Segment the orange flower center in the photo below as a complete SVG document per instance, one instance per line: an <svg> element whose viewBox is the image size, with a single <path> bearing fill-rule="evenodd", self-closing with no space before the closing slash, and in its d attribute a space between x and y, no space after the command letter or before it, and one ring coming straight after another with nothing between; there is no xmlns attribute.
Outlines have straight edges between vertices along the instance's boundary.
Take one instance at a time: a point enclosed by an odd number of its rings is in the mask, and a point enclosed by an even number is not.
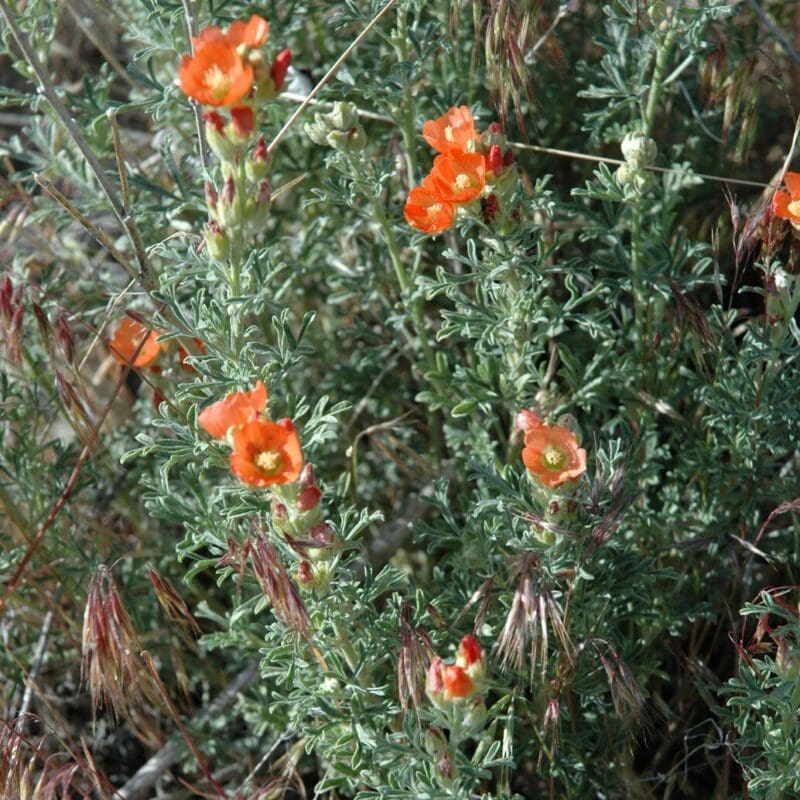
<svg viewBox="0 0 800 800"><path fill-rule="evenodd" d="M263 474L268 477L276 474L281 471L282 461L280 453L276 451L269 450L258 453L254 461L256 468Z"/></svg>
<svg viewBox="0 0 800 800"><path fill-rule="evenodd" d="M434 203L428 206L427 212L428 218L432 220L436 218L440 213L442 209L442 203Z"/></svg>
<svg viewBox="0 0 800 800"><path fill-rule="evenodd" d="M211 93L215 101L221 101L229 91L232 83L229 75L224 72L219 66L215 64L205 71L203 78L204 84Z"/></svg>
<svg viewBox="0 0 800 800"><path fill-rule="evenodd" d="M794 217L800 217L800 199L794 200L788 204L787 209L790 214Z"/></svg>
<svg viewBox="0 0 800 800"><path fill-rule="evenodd" d="M545 468L553 470L561 469L566 465L567 459L567 453L560 448L553 444L549 444L542 452L542 463Z"/></svg>

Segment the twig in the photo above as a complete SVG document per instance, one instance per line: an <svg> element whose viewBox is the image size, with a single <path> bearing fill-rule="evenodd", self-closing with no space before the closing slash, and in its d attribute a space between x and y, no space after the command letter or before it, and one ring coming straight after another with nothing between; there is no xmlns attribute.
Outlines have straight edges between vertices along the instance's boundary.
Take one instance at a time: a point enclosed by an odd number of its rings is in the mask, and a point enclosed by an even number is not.
<svg viewBox="0 0 800 800"><path fill-rule="evenodd" d="M618 159L597 156L553 148L509 142L509 146L516 149L527 150L600 163L612 164L620 166L628 162ZM651 166L645 168L651 171L662 173L681 174L705 180L742 185L761 188L775 187L779 184L759 182L688 171L679 169Z"/></svg>
<svg viewBox="0 0 800 800"><path fill-rule="evenodd" d="M357 108L356 111L360 118L382 122L387 124L396 125L396 120L386 115ZM278 95L277 100L280 101L296 103L304 103L309 95L298 94L284 91ZM332 101L316 100L316 99L307 104L315 107L332 108L336 104Z"/></svg>
<svg viewBox="0 0 800 800"><path fill-rule="evenodd" d="M141 656L155 683L157 689L180 733L201 769L207 780L220 797L227 800L227 793L214 778L206 762L205 758L197 748L183 723L177 710L171 700L158 672L152 657L148 651L142 651Z"/></svg>
<svg viewBox="0 0 800 800"><path fill-rule="evenodd" d="M196 130L198 139L201 164L204 174L209 173L209 151L205 133L205 128L202 116L202 110L200 104L196 101L190 98L190 102L194 113ZM195 27L194 18L191 6L191 0L182 0L184 15L189 42L190 51L193 56L195 52L194 40L195 32Z"/></svg>
<svg viewBox="0 0 800 800"><path fill-rule="evenodd" d="M366 26L353 41L343 52L294 112L269 144L268 152L272 152L277 145L310 103L333 76L352 51L356 48L378 22L396 2L396 0L388 0L385 6Z"/></svg>
<svg viewBox="0 0 800 800"><path fill-rule="evenodd" d="M114 70L120 78L132 88L136 88L136 83L130 76L125 68L112 51L99 36L94 33L93 28L95 21L91 15L88 15L89 23L73 5L72 0L60 0L65 5L79 28L90 42L98 51Z"/></svg>
<svg viewBox="0 0 800 800"><path fill-rule="evenodd" d="M34 174L34 179L38 185L62 206L109 254L113 259L119 263L132 278L137 278L136 273L126 257L115 247L110 237L87 218L49 181L38 174Z"/></svg>
<svg viewBox="0 0 800 800"><path fill-rule="evenodd" d="M28 563L40 545L46 533L72 494L83 467L91 454L93 445L118 394L124 384L133 363L149 337L149 331L137 344L129 362L124 366L99 417L92 428L76 463L59 497L50 510L46 518L37 531L35 536L15 570L10 580L6 583L4 596L0 597L0 614L3 613L7 600L13 593Z"/></svg>
<svg viewBox="0 0 800 800"><path fill-rule="evenodd" d="M139 239L135 224L125 213L114 188L108 180L96 155L85 139L80 129L61 100L25 33L20 28L6 0L0 0L0 11L24 57L36 76L42 93L48 101L59 119L94 174L113 211L132 243L139 267L141 277L146 286L150 286L149 266L144 249L136 246Z"/></svg>
<svg viewBox="0 0 800 800"><path fill-rule="evenodd" d="M559 8L553 21L548 28L536 42L530 52L535 55L551 35L560 22L569 12L569 6L563 3Z"/></svg>
<svg viewBox="0 0 800 800"><path fill-rule="evenodd" d="M124 800L143 800L164 772L170 768L178 759L178 748L172 739L153 756L116 792L115 796ZM200 725L218 715L233 703L239 693L246 690L258 677L258 666L254 663L245 668L208 707L200 712L193 721L192 725Z"/></svg>
<svg viewBox="0 0 800 800"><path fill-rule="evenodd" d="M800 55L794 50L789 42L781 32L772 22L755 0L749 0L750 5L768 29L771 34L780 42L788 54L795 62L800 63Z"/></svg>
<svg viewBox="0 0 800 800"><path fill-rule="evenodd" d="M39 638L35 649L32 663L26 681L26 685L17 718L21 720L21 724L24 728L24 721L29 710L33 694L33 687L40 669L54 616L52 607L45 616ZM59 601L62 589L60 583L56 588L53 602L55 606Z"/></svg>

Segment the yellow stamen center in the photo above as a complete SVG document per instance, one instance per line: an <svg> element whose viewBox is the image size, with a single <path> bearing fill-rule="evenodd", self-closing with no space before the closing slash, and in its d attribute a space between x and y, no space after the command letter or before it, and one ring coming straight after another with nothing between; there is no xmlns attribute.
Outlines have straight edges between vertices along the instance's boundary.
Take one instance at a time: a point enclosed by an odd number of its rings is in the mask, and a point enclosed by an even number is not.
<svg viewBox="0 0 800 800"><path fill-rule="evenodd" d="M444 130L445 139L449 142L454 142L455 140L452 127L453 126L447 125Z"/></svg>
<svg viewBox="0 0 800 800"><path fill-rule="evenodd" d="M556 445L550 444L542 451L542 462L546 469L560 469L565 465L567 458L567 454Z"/></svg>
<svg viewBox="0 0 800 800"><path fill-rule="evenodd" d="M229 91L231 86L231 79L218 65L214 65L205 71L203 81L215 100L222 100Z"/></svg>
<svg viewBox="0 0 800 800"><path fill-rule="evenodd" d="M433 219L439 215L442 209L442 203L434 203L427 207L427 213L429 218Z"/></svg>
<svg viewBox="0 0 800 800"><path fill-rule="evenodd" d="M262 473L268 476L273 475L280 471L282 462L280 453L276 451L261 451L256 457L254 461L256 468Z"/></svg>
<svg viewBox="0 0 800 800"><path fill-rule="evenodd" d="M787 208L788 212L794 217L800 217L800 199L789 202Z"/></svg>
<svg viewBox="0 0 800 800"><path fill-rule="evenodd" d="M460 173L455 177L454 184L455 188L459 191L462 191L466 189L471 187L472 182L468 174L464 173Z"/></svg>

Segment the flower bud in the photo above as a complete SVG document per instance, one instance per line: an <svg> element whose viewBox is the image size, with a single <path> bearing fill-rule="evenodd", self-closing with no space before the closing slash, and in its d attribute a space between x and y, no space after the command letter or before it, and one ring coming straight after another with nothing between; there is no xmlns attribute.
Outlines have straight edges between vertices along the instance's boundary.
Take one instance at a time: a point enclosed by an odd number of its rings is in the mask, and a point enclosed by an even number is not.
<svg viewBox="0 0 800 800"><path fill-rule="evenodd" d="M230 162L233 158L235 148L225 132L225 123L221 115L214 111L208 111L203 113L203 118L205 122L205 133L207 142L211 150L221 162Z"/></svg>
<svg viewBox="0 0 800 800"><path fill-rule="evenodd" d="M209 181L205 181L204 186L205 199L209 211L213 212L218 200L218 194L213 184Z"/></svg>
<svg viewBox="0 0 800 800"><path fill-rule="evenodd" d="M309 528L309 535L313 541L322 547L330 547L333 543L333 531L330 525L326 523L319 523Z"/></svg>
<svg viewBox="0 0 800 800"><path fill-rule="evenodd" d="M527 409L524 409L517 413L516 422L517 427L524 432L538 428L543 425L543 421L541 417L531 410Z"/></svg>
<svg viewBox="0 0 800 800"><path fill-rule="evenodd" d="M354 127L358 124L358 115L357 110L354 104L338 101L334 103L333 109L329 114L325 115L325 119L328 124L329 131L334 129L342 131L350 129Z"/></svg>
<svg viewBox="0 0 800 800"><path fill-rule="evenodd" d="M246 165L247 174L250 179L255 182L260 182L267 176L268 170L268 149L263 135L259 135L251 157L247 160Z"/></svg>
<svg viewBox="0 0 800 800"><path fill-rule="evenodd" d="M274 520L280 522L285 521L288 515L286 505L276 499L273 499L271 505L272 515Z"/></svg>
<svg viewBox="0 0 800 800"><path fill-rule="evenodd" d="M243 143L249 141L255 128L255 116L252 108L248 106L239 106L231 109L231 138Z"/></svg>
<svg viewBox="0 0 800 800"><path fill-rule="evenodd" d="M272 80L275 91L280 92L284 84L287 72L291 63L292 55L290 48L286 48L277 55L270 69L270 76Z"/></svg>
<svg viewBox="0 0 800 800"><path fill-rule="evenodd" d="M319 503L322 496L322 493L318 487L314 486L301 490L296 502L296 508L301 512L306 512L316 507Z"/></svg>
<svg viewBox="0 0 800 800"><path fill-rule="evenodd" d="M433 700L433 697L441 694L444 690L444 683L442 673L442 658L437 656L433 661L430 666L427 673L426 688L426 692Z"/></svg>
<svg viewBox="0 0 800 800"><path fill-rule="evenodd" d="M331 147L342 152L357 152L363 149L366 143L366 132L362 126L359 124L345 131L335 130L328 133L326 140Z"/></svg>
<svg viewBox="0 0 800 800"><path fill-rule="evenodd" d="M641 169L653 164L657 155L657 147L655 143L652 139L637 131L633 131L626 134L621 143L622 154L627 162L636 169Z"/></svg>
<svg viewBox="0 0 800 800"><path fill-rule="evenodd" d="M225 261L230 255L230 241L228 236L222 228L217 220L212 218L209 222L205 229L205 239L207 248L210 255L214 260L221 262Z"/></svg>
<svg viewBox="0 0 800 800"><path fill-rule="evenodd" d="M478 641L473 636L468 634L463 637L458 648L456 656L456 665L462 668L470 679L474 682L480 681L485 675L486 671L486 657Z"/></svg>
<svg viewBox="0 0 800 800"><path fill-rule="evenodd" d="M494 221L499 210L499 201L496 194L492 193L481 201L481 212L483 220L488 224Z"/></svg>
<svg viewBox="0 0 800 800"><path fill-rule="evenodd" d="M503 166L503 159L501 149L498 144L492 144L489 149L489 153L486 160L486 169L498 176Z"/></svg>
<svg viewBox="0 0 800 800"><path fill-rule="evenodd" d="M467 698L474 690L474 684L465 670L457 665L445 665L441 671L444 688L444 698L450 700L457 700Z"/></svg>

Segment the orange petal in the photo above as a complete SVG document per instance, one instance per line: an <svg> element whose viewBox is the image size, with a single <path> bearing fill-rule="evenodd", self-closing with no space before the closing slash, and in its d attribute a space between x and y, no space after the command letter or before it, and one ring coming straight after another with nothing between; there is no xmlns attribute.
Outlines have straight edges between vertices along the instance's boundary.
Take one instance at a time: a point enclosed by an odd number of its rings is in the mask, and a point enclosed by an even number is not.
<svg viewBox="0 0 800 800"><path fill-rule="evenodd" d="M792 197L792 199L800 199L800 173L794 172L786 172L783 177L783 181Z"/></svg>
<svg viewBox="0 0 800 800"><path fill-rule="evenodd" d="M254 389L248 392L234 392L203 410L198 416L198 423L215 439L225 439L229 428L257 420L258 416L265 411L268 395L267 390L262 382L258 381Z"/></svg>
<svg viewBox="0 0 800 800"><path fill-rule="evenodd" d="M260 48L265 42L267 38L269 27L268 21L257 15L252 15L250 19L246 22L238 21L233 22L229 27L227 31L227 39L235 45L244 44L250 48Z"/></svg>
<svg viewBox="0 0 800 800"><path fill-rule="evenodd" d="M791 220L792 216L788 209L791 199L790 195L786 192L782 190L777 190L774 194L772 200L772 206L773 214L777 217Z"/></svg>

